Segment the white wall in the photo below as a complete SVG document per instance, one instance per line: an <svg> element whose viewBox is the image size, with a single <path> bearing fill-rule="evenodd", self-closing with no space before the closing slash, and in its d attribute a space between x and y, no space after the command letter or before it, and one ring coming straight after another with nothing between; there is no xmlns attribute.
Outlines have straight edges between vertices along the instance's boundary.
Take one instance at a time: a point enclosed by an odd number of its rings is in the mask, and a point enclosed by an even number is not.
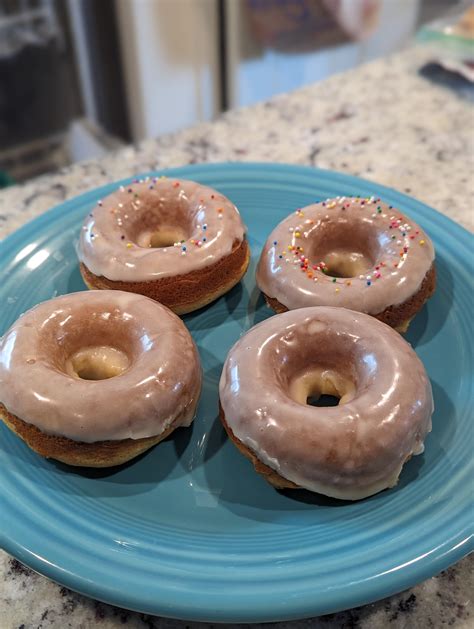
<svg viewBox="0 0 474 629"><path fill-rule="evenodd" d="M135 141L173 131L200 121L212 119L218 111L219 105L218 67L218 39L217 0L116 0L122 55L126 80L128 109L130 113L133 138Z"/></svg>

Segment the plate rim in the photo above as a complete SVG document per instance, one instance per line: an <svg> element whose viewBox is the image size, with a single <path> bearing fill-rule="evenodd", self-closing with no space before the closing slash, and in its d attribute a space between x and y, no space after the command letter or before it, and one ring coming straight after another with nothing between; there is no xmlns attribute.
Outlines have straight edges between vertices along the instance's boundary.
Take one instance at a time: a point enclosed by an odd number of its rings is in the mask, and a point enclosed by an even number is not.
<svg viewBox="0 0 474 629"><path fill-rule="evenodd" d="M112 185L116 186L125 185L138 178L166 176L175 177L174 173L186 172L192 170L209 167L219 170L224 170L230 166L251 170L255 168L268 168L277 170L312 173L320 173L324 176L329 176L341 179L341 181L353 180L402 197L411 203L415 202L423 212L427 211L436 213L437 219L442 221L451 229L460 230L464 237L474 236L469 230L457 222L416 197L411 196L392 187L377 183L355 175L305 165L287 164L280 162L268 162L254 161L242 162L228 161L224 162L213 162L172 167L138 173L122 179L112 181L69 198L64 199L39 215L28 221L0 240L0 254L4 247L13 246L16 240L45 222L51 222L55 216L64 213L64 205L87 200L93 201L96 194L100 197L100 191Z"/></svg>
<svg viewBox="0 0 474 629"><path fill-rule="evenodd" d="M333 182L339 180L345 185L353 181L355 186L376 189L378 194L396 195L424 214L435 214L432 218L439 226L450 230L453 238L458 237L466 247L472 234L465 228L448 217L419 200L395 189L355 176L329 170L291 164L267 162L220 162L216 163L195 164L156 170L107 183L60 202L22 226L0 241L0 255L7 255L36 231L60 219L72 205L91 203L101 196L101 192L110 188L126 184L137 178L150 176L191 177L193 172L199 178L199 170L223 172L230 167L250 171L254 169L265 169L304 174L319 174L322 178L330 177ZM314 600L312 609L308 609L309 599L304 603L299 599L294 603L294 607L288 606L285 610L279 609L274 617L263 609L245 610L241 617L231 613L232 620L247 622L297 619L323 613L329 613L371 602L398 592L419 582L446 568L472 551L472 534L467 526L455 536L443 544L443 551L437 554L431 551L429 557L415 558L407 568L404 581L399 578L395 581L387 575L379 574L369 596L363 587L367 580L358 583L362 590L348 598L348 605L329 604L318 610ZM109 603L142 612L165 615L172 618L218 622L228 622L229 618L224 607L205 614L201 607L187 606L187 612L173 615L172 610L135 606L132 600L124 603L123 592L111 591L103 597L93 589L97 584L92 584L82 576L48 562L20 544L2 535L6 540L1 545L7 552L41 574L89 597ZM304 606L308 611L301 611Z"/></svg>

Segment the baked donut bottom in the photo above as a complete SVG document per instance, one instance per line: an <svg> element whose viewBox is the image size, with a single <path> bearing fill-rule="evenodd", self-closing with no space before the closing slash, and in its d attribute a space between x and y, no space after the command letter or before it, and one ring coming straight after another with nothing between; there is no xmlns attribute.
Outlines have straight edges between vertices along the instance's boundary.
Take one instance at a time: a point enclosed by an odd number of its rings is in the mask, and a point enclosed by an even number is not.
<svg viewBox="0 0 474 629"><path fill-rule="evenodd" d="M400 333L406 333L411 321L414 317L421 309L426 302L434 293L436 286L436 271L435 266L433 263L425 276L417 292L412 295L409 299L400 304L390 306L381 313L370 315L385 323ZM263 293L265 299L268 306L278 314L286 312L290 309L280 303L276 298L272 298Z"/></svg>
<svg viewBox="0 0 474 629"><path fill-rule="evenodd" d="M247 270L250 259L250 250L247 240L245 239L235 245L231 253L214 264L204 268L196 270L184 275L161 278L153 281L131 282L114 281L94 274L81 262L80 267L81 274L85 283L89 289L113 289L141 294L151 298L166 306L179 315L186 314L203 307L225 294L239 282Z"/></svg>
<svg viewBox="0 0 474 629"><path fill-rule="evenodd" d="M236 437L228 424L227 424L225 416L221 403L219 401L219 417L228 436L241 453L252 462L257 473L264 477L264 479L277 489L300 489L300 486L283 477L270 467L261 461L252 450L245 445Z"/></svg>
<svg viewBox="0 0 474 629"><path fill-rule="evenodd" d="M100 468L116 466L124 463L140 455L169 436L179 424L180 418L179 416L161 435L137 439L107 440L89 443L73 440L66 437L48 434L10 413L4 405L0 403L0 419L35 452L46 458L51 458L66 464L73 466Z"/></svg>
<svg viewBox="0 0 474 629"><path fill-rule="evenodd" d="M273 469L261 461L253 451L239 440L234 434L226 421L224 412L219 402L219 417L228 436L240 452L242 454L251 461L256 472L260 475L270 484L277 489L305 489L285 478ZM408 462L412 455L410 455L404 460L403 465Z"/></svg>

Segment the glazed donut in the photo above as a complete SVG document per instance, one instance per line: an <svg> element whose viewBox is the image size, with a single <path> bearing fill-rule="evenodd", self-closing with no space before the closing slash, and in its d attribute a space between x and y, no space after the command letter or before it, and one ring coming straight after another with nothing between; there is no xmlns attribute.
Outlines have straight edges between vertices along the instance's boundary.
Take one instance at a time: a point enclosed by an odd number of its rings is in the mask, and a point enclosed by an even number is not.
<svg viewBox="0 0 474 629"><path fill-rule="evenodd" d="M189 333L180 319L165 307L143 296L119 291L87 291L63 296L42 303L22 315L0 340L0 418L37 453L71 465L95 467L107 467L123 463L142 453L163 439L179 426L189 426L193 420L201 386L201 370L197 351Z"/></svg>
<svg viewBox="0 0 474 629"><path fill-rule="evenodd" d="M430 430L433 405L431 386L423 365L408 343L390 327L365 314L335 307L311 307L292 311L272 317L252 328L231 349L225 362L219 386L221 418L228 434L242 453L253 461L256 470L277 488L303 488L335 498L355 500L369 496L396 484L403 465L413 455L423 452L423 441ZM307 402L321 395L340 397L338 406L314 407Z"/></svg>
<svg viewBox="0 0 474 629"><path fill-rule="evenodd" d="M433 244L421 228L394 208L384 203L378 198L338 197L300 209L286 218L273 230L263 249L257 269L257 283L270 307L278 313L309 306L338 306L370 314L401 332L406 331L411 320L435 290L436 279Z"/></svg>
<svg viewBox="0 0 474 629"><path fill-rule="evenodd" d="M93 289L117 289L143 294L160 302L179 314L191 312L213 301L228 291L240 281L248 266L250 254L243 224L237 209L231 201L213 189L194 182L161 177L138 180L126 187L122 186L114 193L99 202L86 218L81 232L79 246L80 270L86 285Z"/></svg>

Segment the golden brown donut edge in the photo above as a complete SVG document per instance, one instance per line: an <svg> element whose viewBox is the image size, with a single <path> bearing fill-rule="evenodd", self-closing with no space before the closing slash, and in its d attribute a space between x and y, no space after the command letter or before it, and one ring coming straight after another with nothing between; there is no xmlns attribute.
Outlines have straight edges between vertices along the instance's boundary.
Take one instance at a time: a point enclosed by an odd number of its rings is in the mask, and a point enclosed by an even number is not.
<svg viewBox="0 0 474 629"><path fill-rule="evenodd" d="M250 257L250 250L247 240L245 239L235 245L231 253L214 264L191 272L186 275L167 277L152 281L132 282L115 281L93 274L84 264L80 262L80 270L85 283L91 289L113 289L141 294L151 298L166 306L179 315L189 313L210 303L226 293L240 281L248 268Z"/></svg>
<svg viewBox="0 0 474 629"><path fill-rule="evenodd" d="M425 276L419 289L407 300L401 304L390 306L380 313L371 316L385 323L400 333L405 333L408 329L410 323L413 318L421 309L426 302L434 293L436 286L436 271L434 263L433 263ZM263 293L268 306L278 314L287 312L289 309L274 298L268 296Z"/></svg>
<svg viewBox="0 0 474 629"><path fill-rule="evenodd" d="M32 424L28 423L9 412L4 405L0 402L0 419L35 452L46 458L51 458L72 466L100 468L110 467L122 464L136 457L163 440L172 433L179 423L179 416L161 435L137 439L107 440L89 443L77 441L61 436L47 434Z"/></svg>

